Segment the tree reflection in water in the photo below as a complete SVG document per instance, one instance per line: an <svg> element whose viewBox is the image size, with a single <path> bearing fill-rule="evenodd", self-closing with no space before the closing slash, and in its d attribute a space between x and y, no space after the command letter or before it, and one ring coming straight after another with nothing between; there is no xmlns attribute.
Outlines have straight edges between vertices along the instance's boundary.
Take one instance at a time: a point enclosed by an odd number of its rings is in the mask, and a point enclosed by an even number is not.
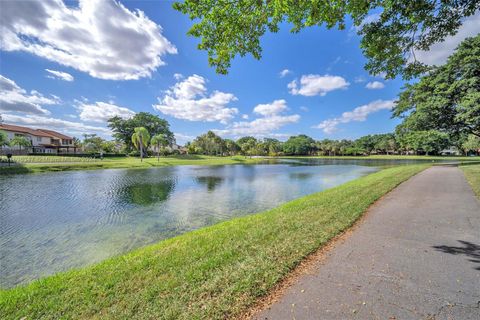
<svg viewBox="0 0 480 320"><path fill-rule="evenodd" d="M224 180L224 178L216 176L201 176L195 178L195 181L200 184L205 185L207 186L207 190L210 192L214 191Z"/></svg>

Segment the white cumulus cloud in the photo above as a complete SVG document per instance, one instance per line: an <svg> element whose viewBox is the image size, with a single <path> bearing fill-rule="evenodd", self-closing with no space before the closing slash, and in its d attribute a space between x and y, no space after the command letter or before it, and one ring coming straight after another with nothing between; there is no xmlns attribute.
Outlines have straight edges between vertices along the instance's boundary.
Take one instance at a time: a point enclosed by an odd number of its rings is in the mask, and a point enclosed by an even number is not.
<svg viewBox="0 0 480 320"><path fill-rule="evenodd" d="M255 107L253 111L258 114L265 116L270 116L275 115L287 110L287 104L285 100L281 99L282 100L275 100L271 103L267 104L260 104Z"/></svg>
<svg viewBox="0 0 480 320"><path fill-rule="evenodd" d="M365 77L363 76L358 76L354 78L354 82L357 83L362 83L366 81Z"/></svg>
<svg viewBox="0 0 480 320"><path fill-rule="evenodd" d="M164 114L180 119L192 121L204 121L209 122L218 121L222 123L226 123L234 117L238 112L237 108L228 107L229 104L237 99L233 94L217 91L213 91L211 94L207 95L206 79L201 76L195 74L182 81L177 83L168 90L163 98L158 100L160 102L152 107Z"/></svg>
<svg viewBox="0 0 480 320"><path fill-rule="evenodd" d="M173 76L176 81L177 79L177 81L182 79L183 77L184 76L180 73L175 73Z"/></svg>
<svg viewBox="0 0 480 320"><path fill-rule="evenodd" d="M195 138L196 137L191 135L180 133L175 132L174 134L175 138L177 144L182 145L184 145L186 142L193 141Z"/></svg>
<svg viewBox="0 0 480 320"><path fill-rule="evenodd" d="M48 77L48 78L64 80L64 81L71 82L75 79L74 78L71 74L64 72L48 69L44 69L50 74L46 76Z"/></svg>
<svg viewBox="0 0 480 320"><path fill-rule="evenodd" d="M280 79L281 78L282 78L292 73L289 69L283 69L283 70L279 72Z"/></svg>
<svg viewBox="0 0 480 320"><path fill-rule="evenodd" d="M303 75L300 79L300 81L294 80L288 84L288 88L290 89L290 93L294 95L313 96L317 95L324 96L329 92L341 89L345 89L351 84L342 77L340 76L324 75L320 75L310 74L308 75Z"/></svg>
<svg viewBox="0 0 480 320"><path fill-rule="evenodd" d="M47 115L51 113L42 107L42 105L54 105L59 103L59 98L57 97L47 98L37 91L33 90L29 93L24 89L20 87L12 80L1 75L0 76L0 111L9 112L19 112L28 114Z"/></svg>
<svg viewBox="0 0 480 320"><path fill-rule="evenodd" d="M339 117L325 120L313 128L322 129L326 134L330 134L336 131L339 124L343 124L348 123L354 121L365 121L369 114L377 112L383 110L390 110L394 107L395 103L393 100L377 100L364 105L360 106L356 108L351 111L345 112Z"/></svg>
<svg viewBox="0 0 480 320"><path fill-rule="evenodd" d="M476 14L466 19L455 35L447 37L444 41L433 44L428 51L415 51L415 59L428 65L441 65L445 63L447 59L454 51L457 46L466 38L476 36L480 30L480 12L477 12ZM410 61L413 61L414 57L410 57Z"/></svg>
<svg viewBox="0 0 480 320"><path fill-rule="evenodd" d="M0 25L2 30L0 38L0 49L7 51L24 51L38 56L87 73L96 78L114 80L129 80L147 77L160 66L165 64L161 57L167 54L174 54L178 51L162 34L162 28L152 21L140 10L131 11L116 0L79 0L78 7L69 3L68 7L62 0L43 0L41 1L2 1L0 16Z"/></svg>
<svg viewBox="0 0 480 320"><path fill-rule="evenodd" d="M243 121L235 122L225 129L219 130L213 130L218 134L225 136L242 136L249 135L259 137L272 137L279 134L273 132L286 125L295 123L300 120L300 115L296 114L292 115L282 115L283 112L288 109L285 100L276 100L268 104L259 104L254 108L254 112L262 116L251 121Z"/></svg>
<svg viewBox="0 0 480 320"><path fill-rule="evenodd" d="M368 82L365 87L368 89L381 89L385 87L384 83L378 81L374 81L372 82Z"/></svg>
<svg viewBox="0 0 480 320"><path fill-rule="evenodd" d="M81 120L85 121L98 122L105 122L114 116L118 116L122 118L130 118L134 116L135 112L125 107L121 107L110 103L100 102L95 102L94 104L80 103L77 107L80 111L79 115Z"/></svg>

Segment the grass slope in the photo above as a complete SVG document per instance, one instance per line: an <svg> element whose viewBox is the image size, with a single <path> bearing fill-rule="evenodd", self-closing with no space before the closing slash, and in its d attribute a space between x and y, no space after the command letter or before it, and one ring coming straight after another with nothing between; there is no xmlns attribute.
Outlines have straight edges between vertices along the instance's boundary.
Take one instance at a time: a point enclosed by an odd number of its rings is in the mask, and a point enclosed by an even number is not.
<svg viewBox="0 0 480 320"><path fill-rule="evenodd" d="M372 155L368 156L283 156L280 158L307 158L330 159L341 159L358 160L362 159L381 160L443 160L465 162L480 161L480 157L458 156L437 156L415 155Z"/></svg>
<svg viewBox="0 0 480 320"><path fill-rule="evenodd" d="M478 197L480 198L480 165L469 165L465 166L460 166L463 171L468 181L472 187L472 188Z"/></svg>
<svg viewBox="0 0 480 320"><path fill-rule="evenodd" d="M404 181L428 166L414 165L386 169L334 188L298 199L271 210L254 215L228 221L192 232L136 250L128 254L109 259L91 267L59 274L36 281L27 286L0 291L0 313L4 319L110 319L223 319L241 314L259 298L263 296L305 257L323 245L330 239L353 224L372 203Z"/></svg>
<svg viewBox="0 0 480 320"><path fill-rule="evenodd" d="M180 156L161 157L159 160L153 157L144 159L141 163L139 158L128 157L106 158L102 160L76 157L58 157L18 156L14 158L19 164L11 167L5 166L0 166L0 174L33 173L78 170L107 169L114 168L149 168L159 166L186 165L215 165L238 164L255 163L263 160L256 158L247 158L242 156L226 157L218 157L198 155L184 155Z"/></svg>

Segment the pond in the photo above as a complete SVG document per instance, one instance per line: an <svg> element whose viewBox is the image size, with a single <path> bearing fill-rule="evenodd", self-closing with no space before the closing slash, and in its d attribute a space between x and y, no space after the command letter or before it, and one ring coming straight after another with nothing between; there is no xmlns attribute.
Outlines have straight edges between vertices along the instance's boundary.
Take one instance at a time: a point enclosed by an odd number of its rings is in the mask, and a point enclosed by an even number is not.
<svg viewBox="0 0 480 320"><path fill-rule="evenodd" d="M146 169L118 169L23 175L0 176L0 260L1 264L0 287L7 288L58 272L91 264L151 243L225 220L269 209L290 200L338 185L378 170L385 162L330 160L292 160L274 164L207 166L181 166Z"/></svg>

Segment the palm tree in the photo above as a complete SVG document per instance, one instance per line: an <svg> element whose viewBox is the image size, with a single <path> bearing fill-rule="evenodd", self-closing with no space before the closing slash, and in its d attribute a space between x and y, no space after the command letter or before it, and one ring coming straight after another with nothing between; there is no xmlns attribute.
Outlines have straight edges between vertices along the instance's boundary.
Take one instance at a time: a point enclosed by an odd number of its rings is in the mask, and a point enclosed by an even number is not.
<svg viewBox="0 0 480 320"><path fill-rule="evenodd" d="M146 148L150 139L150 135L147 129L143 127L137 127L134 129L134 133L133 133L131 138L133 143L135 147L139 149L140 153L141 161L143 161L143 156L144 148Z"/></svg>
<svg viewBox="0 0 480 320"><path fill-rule="evenodd" d="M159 161L159 157L160 149L161 147L165 147L169 145L169 142L163 134L156 134L158 135L154 135L151 139L151 144L155 146L156 146L157 152L157 161Z"/></svg>
<svg viewBox="0 0 480 320"><path fill-rule="evenodd" d="M22 146L26 148L31 146L31 142L26 138L22 136L15 136L14 138L10 140L10 146L19 146L19 149L22 150Z"/></svg>
<svg viewBox="0 0 480 320"><path fill-rule="evenodd" d="M81 147L81 142L79 138L73 137L74 155L75 153L76 155L76 152L77 148Z"/></svg>

